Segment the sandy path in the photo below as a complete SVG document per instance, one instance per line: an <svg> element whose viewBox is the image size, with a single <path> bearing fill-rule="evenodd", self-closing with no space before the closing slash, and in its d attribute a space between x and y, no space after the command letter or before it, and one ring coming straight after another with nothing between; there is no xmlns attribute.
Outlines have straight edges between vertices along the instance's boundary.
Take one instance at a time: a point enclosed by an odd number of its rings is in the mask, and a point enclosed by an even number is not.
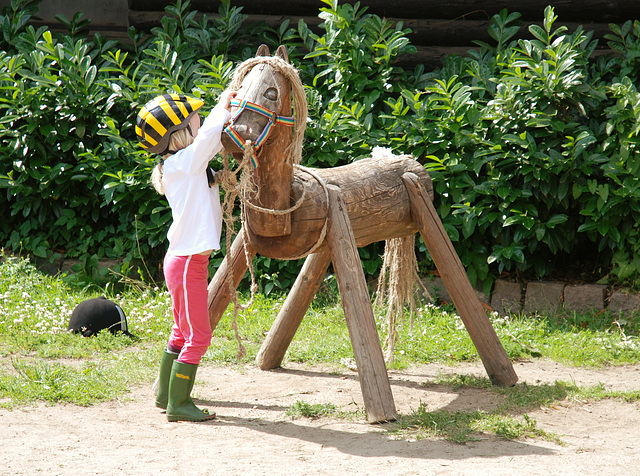
<svg viewBox="0 0 640 476"><path fill-rule="evenodd" d="M331 403L351 409L364 408L355 372L334 372L287 363L287 369L265 372L251 366L240 369L202 365L194 393L200 404L216 408L218 419L207 423L168 423L165 416L154 406L151 388L137 388L124 400L87 407L39 405L11 411L0 409L0 475L162 475L166 474L295 475L349 474L354 475L461 475L480 474L503 475L621 475L640 474L640 405L606 401L594 403L574 402L528 413L536 419L540 428L560 434L566 446L539 440L510 441L490 436L462 445L436 439L405 441L386 434L384 425L369 425L363 420L353 422L323 418L316 420L287 418L285 411L298 400L313 403ZM495 404L490 391L466 388L453 391L441 385L423 385L441 374L460 373L486 375L479 363L454 367L428 365L390 374L397 411L407 414L425 401L429 410L491 410ZM518 362L515 367L521 381L533 384L560 380L590 386L602 382L610 389L640 389L640 366L598 370L567 368L550 361Z"/></svg>

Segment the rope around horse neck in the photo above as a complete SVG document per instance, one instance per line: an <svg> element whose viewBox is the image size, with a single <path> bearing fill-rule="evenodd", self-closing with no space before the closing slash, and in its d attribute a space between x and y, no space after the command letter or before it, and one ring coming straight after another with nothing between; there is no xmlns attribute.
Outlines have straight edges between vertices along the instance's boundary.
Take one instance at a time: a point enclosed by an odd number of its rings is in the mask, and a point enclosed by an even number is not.
<svg viewBox="0 0 640 476"><path fill-rule="evenodd" d="M295 257L289 258L289 260L294 260L302 258L312 254L315 250L321 246L325 239L328 225L328 212L325 216L325 220L321 232L317 241L310 249ZM327 186L325 181L320 177L309 169L305 167L298 165L294 165L295 168L310 175L317 180L323 189L325 196L325 202L329 207L329 194ZM306 191L303 187L303 195L301 198L305 195L304 191Z"/></svg>

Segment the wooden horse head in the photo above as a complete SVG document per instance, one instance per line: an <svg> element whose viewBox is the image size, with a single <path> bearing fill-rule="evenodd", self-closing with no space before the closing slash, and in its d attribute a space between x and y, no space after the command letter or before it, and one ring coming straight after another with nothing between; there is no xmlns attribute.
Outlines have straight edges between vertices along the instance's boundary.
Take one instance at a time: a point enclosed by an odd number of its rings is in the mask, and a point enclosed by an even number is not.
<svg viewBox="0 0 640 476"><path fill-rule="evenodd" d="M258 207L274 210L287 210L290 206L291 183L293 179L293 164L300 162L300 153L307 113L306 99L297 72L289 63L285 46L278 47L275 57L269 56L269 48L264 44L257 50L257 55L238 66L230 87L238 91L237 97L232 103L231 121L225 127L222 142L226 151L239 161L248 155L252 165L244 164L254 169L253 178L258 192L253 199ZM250 208L247 212L247 223L257 235L268 237L288 235L291 231L290 216L269 214ZM292 86L296 100L296 118L292 115ZM249 147L254 150L246 155L245 150Z"/></svg>

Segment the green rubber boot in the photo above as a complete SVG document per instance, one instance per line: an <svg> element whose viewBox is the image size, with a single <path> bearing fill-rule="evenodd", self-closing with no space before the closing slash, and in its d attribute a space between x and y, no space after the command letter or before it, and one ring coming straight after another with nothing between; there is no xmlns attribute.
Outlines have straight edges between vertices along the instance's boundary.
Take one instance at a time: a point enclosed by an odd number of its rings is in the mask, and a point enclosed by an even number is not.
<svg viewBox="0 0 640 476"><path fill-rule="evenodd" d="M159 374L157 382L157 389L155 399L155 406L166 410L168 401L169 381L173 362L176 360L179 354L169 352L165 349L162 354L159 371Z"/></svg>
<svg viewBox="0 0 640 476"><path fill-rule="evenodd" d="M207 409L202 410L196 407L190 396L193 386L198 365L195 365L176 361L173 362L169 382L169 388L168 403L166 411L167 418L169 422L182 421L203 421L212 419L216 417L216 413L209 413Z"/></svg>

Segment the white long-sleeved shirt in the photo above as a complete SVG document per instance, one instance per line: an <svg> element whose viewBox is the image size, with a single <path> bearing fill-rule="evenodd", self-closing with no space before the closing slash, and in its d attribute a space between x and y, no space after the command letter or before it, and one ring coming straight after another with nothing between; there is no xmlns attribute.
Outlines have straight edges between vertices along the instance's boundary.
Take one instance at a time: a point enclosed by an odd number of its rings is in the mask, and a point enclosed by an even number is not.
<svg viewBox="0 0 640 476"><path fill-rule="evenodd" d="M162 182L165 194L171 207L173 222L168 232L169 252L174 255L183 256L200 253L212 249L219 249L222 224L222 213L218 184L209 187L206 172L210 159L222 149L221 140L222 130L231 113L218 104L206 118L192 144L164 160Z"/></svg>

